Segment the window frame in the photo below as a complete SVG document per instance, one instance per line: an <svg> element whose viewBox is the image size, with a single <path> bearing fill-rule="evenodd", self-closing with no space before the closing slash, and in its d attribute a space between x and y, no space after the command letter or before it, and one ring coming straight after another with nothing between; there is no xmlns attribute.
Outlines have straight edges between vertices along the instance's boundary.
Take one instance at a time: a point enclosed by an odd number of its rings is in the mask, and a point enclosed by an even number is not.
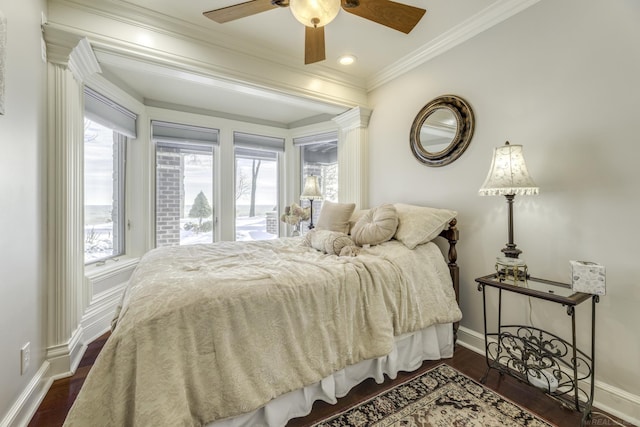
<svg viewBox="0 0 640 427"><path fill-rule="evenodd" d="M113 237L112 242L112 247L113 253L109 255L97 258L87 259L87 251L86 242L87 238L86 231L87 224L83 221L84 262L85 267L93 265L103 265L110 260L115 260L126 254L127 242L127 194L126 190L127 174L127 160L128 138L114 129L110 127L95 121L83 114L85 124L87 120L111 131L111 135L113 146L113 174L112 178L113 192L112 210L116 206L117 215L112 214L111 218L118 219L113 221L114 226L112 230ZM84 155L85 151L83 147L83 172L85 168L86 157ZM86 209L87 205L83 198L83 210L86 216ZM83 174L83 189L86 179L86 170ZM83 141L86 137L86 133L83 129ZM86 144L85 140L82 144ZM118 237L116 240L116 233Z"/></svg>
<svg viewBox="0 0 640 427"><path fill-rule="evenodd" d="M259 151L271 153L275 157L276 167L276 219L277 232L274 238L278 238L283 236L285 231L279 219L283 208L283 202L284 196L287 192L286 184L284 181L284 172L286 159L284 155L287 139L283 136L275 136L258 132L247 132L239 130L233 130L233 192L235 197L237 186L237 150ZM233 210L234 214L233 227L233 232L234 240L237 241L237 200L234 196ZM260 145L260 138L265 141L264 145ZM251 142L246 142L248 138ZM268 229L268 223L265 228ZM240 141L244 139L244 143Z"/></svg>
<svg viewBox="0 0 640 427"><path fill-rule="evenodd" d="M217 163L217 144L211 143L192 141L177 142L164 140L161 138L156 139L151 135L153 151L153 202L152 210L153 236L153 247L158 247L158 232L157 228L158 214L157 210L158 198L158 172L157 168L158 164L158 145L173 146L177 148L181 146L186 150L192 149L195 151L208 152L211 156L212 163L211 178L211 194L207 195L213 210L212 219L213 224L212 235L212 241L207 243L212 243L218 241L217 234L217 205L216 201L217 185L216 173ZM199 149L206 147L211 150ZM219 129L211 128L219 132ZM179 245L182 245L181 240Z"/></svg>
<svg viewBox="0 0 640 427"><path fill-rule="evenodd" d="M311 146L311 145L328 144L335 145L336 153L336 159L335 164L338 169L337 185L339 185L339 172L340 174L338 157L339 143L339 134L337 130L323 130L303 136L293 138L293 146L299 149L298 157L299 169L299 183L303 188L305 179L305 170L304 147ZM324 189L324 183L321 183L321 184ZM337 191L336 193L336 202L337 200Z"/></svg>

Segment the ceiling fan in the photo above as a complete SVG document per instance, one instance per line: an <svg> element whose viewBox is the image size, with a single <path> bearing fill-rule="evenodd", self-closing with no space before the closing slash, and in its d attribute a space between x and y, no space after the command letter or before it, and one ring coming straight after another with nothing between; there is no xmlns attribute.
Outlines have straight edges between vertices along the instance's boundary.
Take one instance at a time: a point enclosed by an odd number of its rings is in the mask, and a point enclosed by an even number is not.
<svg viewBox="0 0 640 427"><path fill-rule="evenodd" d="M353 14L407 34L415 27L426 11L423 9L399 3L389 0L253 0L242 3L202 13L207 17L218 23L224 23L279 7L290 7L295 18L305 26L305 65L325 60L325 49L324 26L334 19L341 8L347 12Z"/></svg>

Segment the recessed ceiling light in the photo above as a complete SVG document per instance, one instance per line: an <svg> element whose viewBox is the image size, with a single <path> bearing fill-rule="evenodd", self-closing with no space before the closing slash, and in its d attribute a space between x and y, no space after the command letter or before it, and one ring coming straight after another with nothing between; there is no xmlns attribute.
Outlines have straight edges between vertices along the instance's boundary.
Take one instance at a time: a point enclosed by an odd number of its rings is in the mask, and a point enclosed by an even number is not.
<svg viewBox="0 0 640 427"><path fill-rule="evenodd" d="M346 55L342 55L342 56L338 58L338 62L342 65L349 65L353 64L356 60L356 57L352 55L348 54Z"/></svg>

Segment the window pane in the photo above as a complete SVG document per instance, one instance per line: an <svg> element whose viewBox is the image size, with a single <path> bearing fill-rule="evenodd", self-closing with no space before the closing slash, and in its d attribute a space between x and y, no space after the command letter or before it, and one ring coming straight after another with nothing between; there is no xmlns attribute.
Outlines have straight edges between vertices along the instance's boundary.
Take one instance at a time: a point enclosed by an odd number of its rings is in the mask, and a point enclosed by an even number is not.
<svg viewBox="0 0 640 427"><path fill-rule="evenodd" d="M277 238L279 233L278 204L278 152L235 147L236 219L236 240L261 240Z"/></svg>
<svg viewBox="0 0 640 427"><path fill-rule="evenodd" d="M85 264L120 255L124 252L124 164L125 138L120 136L112 130L88 119L85 119L84 142L84 210Z"/></svg>
<svg viewBox="0 0 640 427"><path fill-rule="evenodd" d="M323 200L328 200L334 202L338 202L338 173L337 150L337 141L330 142L310 143L301 146L301 161L302 167L301 188L303 188L306 177L314 175L318 177L318 181L323 195ZM321 201L314 201L313 222L317 223L318 216L320 212ZM301 206L305 207L309 206L309 200L303 200ZM308 224L303 224L303 229L307 228Z"/></svg>
<svg viewBox="0 0 640 427"><path fill-rule="evenodd" d="M156 247L202 243L212 243L214 239L213 172L213 148L212 144L196 143L156 142Z"/></svg>

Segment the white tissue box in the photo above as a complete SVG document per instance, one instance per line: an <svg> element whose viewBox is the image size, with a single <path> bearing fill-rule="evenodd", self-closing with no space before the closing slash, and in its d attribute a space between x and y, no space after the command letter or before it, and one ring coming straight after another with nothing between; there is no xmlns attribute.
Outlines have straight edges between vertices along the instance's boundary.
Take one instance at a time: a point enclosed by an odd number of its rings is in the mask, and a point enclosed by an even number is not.
<svg viewBox="0 0 640 427"><path fill-rule="evenodd" d="M604 266L593 262L583 261L570 261L572 281L572 291L601 295L605 295L606 289L605 270Z"/></svg>

